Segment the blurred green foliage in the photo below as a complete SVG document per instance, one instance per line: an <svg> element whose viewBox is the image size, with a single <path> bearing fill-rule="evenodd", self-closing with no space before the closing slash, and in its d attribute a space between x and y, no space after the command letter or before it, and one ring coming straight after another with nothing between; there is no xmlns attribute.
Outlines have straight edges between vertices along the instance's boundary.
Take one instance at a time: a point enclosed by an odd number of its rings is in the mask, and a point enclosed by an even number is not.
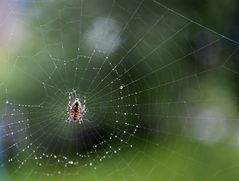
<svg viewBox="0 0 239 181"><path fill-rule="evenodd" d="M125 105L137 102L140 108L121 108L122 112L139 112L140 116L127 119L128 124L136 124L138 119L140 128L132 138L129 136L133 148L124 148L121 152L102 162L96 170L91 167L76 167L60 168L61 174L53 176L49 173L55 173L59 166L55 162L51 168L48 159L44 160L46 167L36 167L35 160L29 160L27 167L19 169L18 163L4 167L3 172L10 176L10 180L175 180L179 181L192 180L238 180L237 164L239 160L238 153L238 96L238 66L236 49L238 44L218 35L216 32L223 34L236 41L233 36L233 28L237 27L237 16L238 4L237 0L223 1L210 0L198 1L172 1L159 1L166 6L215 31L211 31L189 21L173 11L168 10L152 1L144 1L142 5L135 10L139 4L139 0L118 0L114 1L106 0L100 2L96 0L42 1L24 1L18 4L13 1L10 7L20 6L15 11L25 32L22 44L15 48L10 47L11 41L0 48L0 81L4 83L1 87L1 102L4 103L6 99L17 103L29 105L47 102L47 107L40 117L30 114L30 133L35 132L40 129L36 123L47 117L54 127L45 128L46 134L54 128L60 133L56 137L65 137L72 132L72 128L61 133L57 128L58 124L57 120L63 120L62 112L66 109L68 96L62 97L60 90L69 91L73 88L78 88L83 95L90 96L98 95L89 107L91 116L97 111L98 123L109 123L98 131L104 136L102 129L118 132L115 128L126 129L109 120L117 118L106 112L116 112L114 108L103 109L104 106L112 106ZM122 59L121 66L117 67L118 74L114 73L109 76L107 81L99 83L112 70L112 66L107 64L103 66L99 77L88 66L100 67L106 56L98 52L92 55L93 49L87 42L87 33L96 19L100 17L105 18L109 16L116 21L123 31L120 45L116 51L107 53L112 65L116 65ZM190 125L202 119L214 119L203 115L206 109L210 112L211 108L215 109L223 115L229 129L226 137L216 143L205 140L200 140L200 135L193 132L195 128ZM40 139L47 151L56 152L60 150L70 156L74 154L71 149L62 149L68 141L50 140L48 136ZM49 88L48 92L51 96L47 97L42 83L51 79L59 90ZM134 98L138 101L129 98L116 102L110 100L138 92ZM129 84L126 92L109 92L117 89L121 86ZM107 85L113 80L117 79L121 73L125 75L108 89ZM88 69L76 75L73 71L75 67ZM80 130L82 134L91 129L75 128L74 133ZM221 130L220 125L213 125L213 133L217 130ZM207 134L212 137L220 138L220 133ZM27 152L18 159L26 159L31 152ZM88 89L95 75L96 79L90 90ZM0 171L0 179L5 180L4 174ZM104 153L104 149L99 149L96 154ZM211 125L203 125L202 128L206 130ZM90 61L80 55L91 57ZM118 120L123 120L124 116L118 116ZM11 153L4 151L4 157ZM52 58L57 61L57 65L53 63ZM104 101L109 102L104 104L97 104ZM41 137L42 131L35 138ZM109 143L114 146L120 143ZM50 120L50 113L54 115ZM33 108L28 108L31 113ZM53 71L59 71L56 75ZM218 115L212 115L215 119ZM129 132L133 130L126 128ZM130 49L136 45L135 49ZM19 150L13 154L18 154Z"/></svg>

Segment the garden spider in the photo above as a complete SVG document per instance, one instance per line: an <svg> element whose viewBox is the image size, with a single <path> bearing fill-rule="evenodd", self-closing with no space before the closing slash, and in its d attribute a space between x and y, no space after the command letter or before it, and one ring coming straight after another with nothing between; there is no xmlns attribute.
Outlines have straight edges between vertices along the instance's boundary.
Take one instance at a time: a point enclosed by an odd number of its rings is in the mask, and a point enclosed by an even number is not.
<svg viewBox="0 0 239 181"><path fill-rule="evenodd" d="M74 102L71 102L71 97L69 93L69 101L67 109L68 119L67 118L66 122L79 122L80 124L83 123L83 117L86 111L85 104L85 100L83 101L83 105L81 102L79 98L75 98Z"/></svg>

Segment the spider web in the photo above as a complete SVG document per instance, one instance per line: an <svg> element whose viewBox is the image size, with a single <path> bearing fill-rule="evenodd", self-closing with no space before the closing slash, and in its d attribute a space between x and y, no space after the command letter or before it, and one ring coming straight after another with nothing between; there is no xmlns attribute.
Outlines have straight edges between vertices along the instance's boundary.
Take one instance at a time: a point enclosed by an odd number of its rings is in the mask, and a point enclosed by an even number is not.
<svg viewBox="0 0 239 181"><path fill-rule="evenodd" d="M23 178L28 181L34 178L45 180L48 176L51 180L56 176L75 178L79 176L86 179L110 179L110 175L116 175L122 180L131 179L146 180L161 167L169 171L173 169L160 157L154 157L161 150L165 150L181 159L192 163L196 162L201 169L205 164L198 160L194 160L194 154L198 154L196 146L191 153L185 156L176 150L181 145L167 145L171 137L179 139L187 138L211 144L217 143L226 138L229 131L229 126L226 121L231 121L232 112L224 109L230 103L238 99L230 94L217 92L208 93L206 89L207 85L202 84L202 80L219 78L224 84L231 75L238 75L235 62L238 49L238 42L222 35L184 16L158 1L135 0L130 2L122 1L102 1L100 8L97 1L30 1L14 1L6 2L7 12L7 18L0 20L1 29L10 26L8 37L1 49L6 50L6 62L1 63L6 67L1 86L0 162L3 173L8 174L10 179ZM72 102L77 98L84 100L87 111L82 124L74 123L66 123L68 116L67 111L68 101ZM174 171L173 175L166 177L166 180L180 178L188 180L193 179L178 171ZM144 177L139 176L137 167L142 164L151 165L145 172ZM19 33L15 26L9 24L10 20L25 30L27 35ZM215 108L212 103L220 105ZM207 94L214 94L210 98ZM129 173L124 176L123 171ZM214 86L219 86L216 81Z"/></svg>

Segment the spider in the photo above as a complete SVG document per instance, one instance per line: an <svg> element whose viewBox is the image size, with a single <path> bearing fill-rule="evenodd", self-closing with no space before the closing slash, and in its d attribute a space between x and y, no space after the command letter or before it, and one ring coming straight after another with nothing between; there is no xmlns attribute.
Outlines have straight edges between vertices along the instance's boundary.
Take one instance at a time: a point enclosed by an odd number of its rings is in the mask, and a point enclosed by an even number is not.
<svg viewBox="0 0 239 181"><path fill-rule="evenodd" d="M79 98L76 98L74 102L72 104L69 100L68 109L67 107L68 120L67 118L66 122L79 122L80 124L83 123L83 117L86 111L85 106L85 99L83 103L83 105L80 101Z"/></svg>

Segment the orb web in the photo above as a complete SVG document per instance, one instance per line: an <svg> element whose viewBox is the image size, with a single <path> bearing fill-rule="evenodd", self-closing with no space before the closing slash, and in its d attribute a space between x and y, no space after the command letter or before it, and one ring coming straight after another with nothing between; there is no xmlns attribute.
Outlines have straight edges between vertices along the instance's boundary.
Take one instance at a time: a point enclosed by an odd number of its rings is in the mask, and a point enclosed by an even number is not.
<svg viewBox="0 0 239 181"><path fill-rule="evenodd" d="M132 173L127 176L121 175L121 179L127 179L131 174L136 178L140 178L131 164L135 166L142 165L144 158L154 164L143 177L148 180L152 172L160 167L167 168L167 164L153 156L157 151L166 150L173 154L177 154L176 147L167 144L172 136L183 138L197 139L209 143L219 142L228 132L228 126L224 126L223 136L208 133L210 126L223 125L231 111L220 113L224 108L224 104L216 108L207 102L226 103L225 99L231 101L231 96L223 93L214 96L212 100L208 100L206 89L201 82L208 77L229 74L239 74L233 65L238 49L238 42L212 30L182 15L157 1L136 0L128 2L111 0L102 2L102 6L98 7L96 1L36 1L30 0L21 2L11 1L8 5L9 9L7 13L11 18L6 21L0 20L0 26L7 26L10 20L29 34L23 41L14 26L10 26L11 30L3 48L6 49L18 40L22 45L17 48L13 47L3 57L10 61L1 63L8 68L5 77L0 86L1 91L0 158L1 169L10 167L11 173L9 178L13 179L21 175L28 179L37 174L40 180L58 175L69 176L81 175L82 170L107 170L109 165L117 172L127 169ZM87 110L83 118L82 125L74 122L67 123L68 115L67 110L68 104L77 98L84 102ZM192 159L194 155L188 155L186 159L179 153L178 157L185 160ZM195 110L200 110L201 115L195 115ZM205 129L205 134L201 136L201 129ZM24 8L33 9L27 13ZM200 119L209 120L199 123ZM113 172L106 174L105 179ZM154 151L148 152L152 147ZM129 157L124 155L129 152Z"/></svg>

